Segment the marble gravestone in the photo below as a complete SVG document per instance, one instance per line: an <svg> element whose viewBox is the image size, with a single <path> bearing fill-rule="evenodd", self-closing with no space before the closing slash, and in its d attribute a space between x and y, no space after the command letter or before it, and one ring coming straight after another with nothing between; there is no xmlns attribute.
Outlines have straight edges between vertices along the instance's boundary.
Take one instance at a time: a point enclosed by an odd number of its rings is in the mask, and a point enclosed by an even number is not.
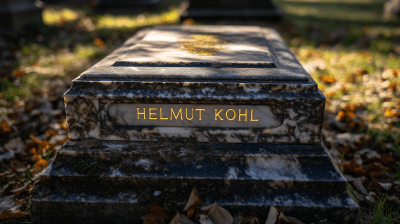
<svg viewBox="0 0 400 224"><path fill-rule="evenodd" d="M284 11L280 8L275 5L271 0L251 0L247 1L239 0L185 0L181 5L181 19L182 21L188 18L197 20L220 19L247 19L245 18L254 19L266 19L270 21L277 21L281 19L284 15Z"/></svg>
<svg viewBox="0 0 400 224"><path fill-rule="evenodd" d="M321 131L326 97L318 90L316 83L298 62L275 30L251 26L162 26L140 32L129 40L120 48L73 80L73 87L65 93L65 103L70 140L59 150L53 163L41 173L39 182L35 184L31 197L32 219L37 223L142 223L140 217L148 213L149 205L156 203L171 212L182 210L193 187L197 188L205 205L217 203L232 213L253 211L265 219L272 204L288 215L305 222L315 222L326 219L332 222L343 224L357 223L358 206L350 197L346 189L346 181L333 164L321 143Z"/></svg>
<svg viewBox="0 0 400 224"><path fill-rule="evenodd" d="M18 31L24 26L33 23L42 23L42 9L39 4L35 4L35 0L0 0L0 28L7 30Z"/></svg>

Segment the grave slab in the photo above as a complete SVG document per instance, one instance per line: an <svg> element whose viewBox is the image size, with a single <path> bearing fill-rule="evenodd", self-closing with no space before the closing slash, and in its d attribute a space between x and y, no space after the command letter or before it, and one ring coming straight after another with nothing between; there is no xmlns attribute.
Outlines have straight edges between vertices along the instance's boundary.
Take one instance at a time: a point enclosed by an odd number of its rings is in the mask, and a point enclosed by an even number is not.
<svg viewBox="0 0 400 224"><path fill-rule="evenodd" d="M155 203L171 211L182 210L193 187L197 187L205 205L218 203L232 213L254 211L265 219L272 204L287 214L305 222L317 222L325 219L337 223L357 223L358 206L347 193L345 180L332 163L328 154L320 142L325 102L325 98L314 81L296 59L274 29L249 26L163 26L139 32L121 47L75 79L72 88L65 93L66 113L70 140L58 151L55 161L41 173L39 182L35 184L31 199L32 219L38 223L141 223L140 217L147 213L149 206Z"/></svg>

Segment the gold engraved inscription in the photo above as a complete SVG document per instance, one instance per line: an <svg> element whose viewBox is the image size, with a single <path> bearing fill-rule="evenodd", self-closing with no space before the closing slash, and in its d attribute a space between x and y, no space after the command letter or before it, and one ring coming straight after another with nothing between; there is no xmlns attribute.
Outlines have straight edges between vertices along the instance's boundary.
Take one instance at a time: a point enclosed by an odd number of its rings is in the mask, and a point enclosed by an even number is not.
<svg viewBox="0 0 400 224"><path fill-rule="evenodd" d="M199 120L202 120L201 113L203 111L205 111L205 109L196 109L196 111L199 111Z"/></svg>
<svg viewBox="0 0 400 224"><path fill-rule="evenodd" d="M215 120L219 120L217 118L218 116L220 120L224 120L220 115L220 114L223 110L224 109L220 109L218 112L218 109L215 109Z"/></svg>
<svg viewBox="0 0 400 224"><path fill-rule="evenodd" d="M210 112L203 108L193 109L195 108L181 108L175 109L171 107L170 108L169 116L164 117L165 113L162 107L156 108L142 108L136 107L137 120L147 120L145 119L153 120L186 120L190 121L194 119L201 122L203 113L207 114ZM250 113L248 113L248 109L231 109L233 108L226 109L214 108L214 121L233 121L258 122L260 118L255 118L254 111L253 109L250 109Z"/></svg>
<svg viewBox="0 0 400 224"><path fill-rule="evenodd" d="M153 113L154 110L157 110L157 108L149 108L149 119L152 120L157 120L157 116L156 112Z"/></svg>
<svg viewBox="0 0 400 224"><path fill-rule="evenodd" d="M239 119L237 120L241 121L241 117L244 116L245 120L246 122L247 120L247 109L245 109L245 113L241 113L241 109L239 109Z"/></svg>
<svg viewBox="0 0 400 224"><path fill-rule="evenodd" d="M192 107L191 111L192 109L191 115L192 113L191 118L188 118L188 110L189 109L185 108L186 114L186 120L190 120L189 121L193 119L194 114L194 110Z"/></svg>
<svg viewBox="0 0 400 224"><path fill-rule="evenodd" d="M269 105L237 105L209 104L157 103L150 104L134 103L125 103L121 104L117 103L110 106L108 110L108 117L112 118L111 122L115 125L121 125L125 127L154 127L183 128L187 131L193 128L221 128L221 130L225 128L257 128L257 133L262 133L266 135L283 135L287 134L287 129L281 128L284 120L276 115ZM169 131L166 129L159 129L163 131Z"/></svg>
<svg viewBox="0 0 400 224"><path fill-rule="evenodd" d="M228 109L226 112L226 117L229 121L233 121L236 117L236 113L235 110L231 109ZM233 113L232 117L229 117L229 112L233 112L231 114Z"/></svg>
<svg viewBox="0 0 400 224"><path fill-rule="evenodd" d="M251 120L249 121L259 121L258 117L257 119L253 119L253 109L251 109Z"/></svg>
<svg viewBox="0 0 400 224"><path fill-rule="evenodd" d="M139 121L140 117L138 116L143 115L143 119L145 120L146 119L145 112L145 108L143 108L143 112L139 112L139 109L141 108L137 108L137 118Z"/></svg>
<svg viewBox="0 0 400 224"><path fill-rule="evenodd" d="M170 118L168 117L163 117L162 112L162 108L160 108L160 120L167 120Z"/></svg>
<svg viewBox="0 0 400 224"><path fill-rule="evenodd" d="M181 118L180 120L183 120L182 112L182 108L179 108L178 112L176 113L178 114L175 113L173 108L170 108L171 111L170 120L174 119L172 118L175 117L175 121L176 119L177 121L180 114Z"/></svg>

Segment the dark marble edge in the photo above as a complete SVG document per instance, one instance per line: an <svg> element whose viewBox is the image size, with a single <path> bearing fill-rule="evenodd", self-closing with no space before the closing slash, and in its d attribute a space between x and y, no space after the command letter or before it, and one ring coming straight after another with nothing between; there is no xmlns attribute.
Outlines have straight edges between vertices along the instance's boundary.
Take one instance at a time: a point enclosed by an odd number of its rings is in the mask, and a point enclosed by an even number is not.
<svg viewBox="0 0 400 224"><path fill-rule="evenodd" d="M210 81L209 79L198 79L194 80L182 79L173 79L175 80L167 79L151 79L153 80L136 78L135 79L131 78L121 77L122 78L108 77L97 78L95 77L78 77L73 80L74 83L97 82L110 82L131 83L138 82L143 83L156 81L165 84L171 83L172 84L190 83L197 84L208 84L212 85L213 84L226 85L231 84L231 85L244 83L247 84L273 85L293 85L295 84L309 86L317 86L316 82L312 82L301 80L277 81L271 81L249 80L240 80L240 83L236 80L214 80Z"/></svg>
<svg viewBox="0 0 400 224"><path fill-rule="evenodd" d="M194 185L198 182L202 182L203 186L214 183L218 185L229 181L231 185L237 185L237 190L245 190L246 186L251 187L259 185L264 186L263 189L295 190L296 189L308 191L321 190L325 192L333 192L338 193L346 191L346 179L339 174L331 175L334 169L328 162L316 166L311 162L300 162L306 166L301 175L307 176L305 177L295 178L298 173L294 172L292 173L288 172L287 175L277 176L275 171L275 175L257 177L245 172L250 168L242 164L237 170L237 176L228 176L228 166L238 165L239 160L225 164L225 161L210 160L208 164L203 162L188 160L164 161L158 166L149 167L150 170L146 170L142 167L138 167L131 164L132 170L127 172L122 164L113 165L112 163L105 165L110 170L92 176L87 181L88 175L71 171L71 162L90 161L95 159L99 164L108 162L103 158L83 157L78 155L74 157L61 156L44 172L40 174L40 181L48 183L48 185L61 186L71 185L72 188L78 187L74 183L80 183L87 188L92 188L100 183L114 189L119 187L124 188L132 183L139 182L134 188L138 189L145 187L146 183L155 182L161 186L169 183L178 185L182 181L190 182ZM310 169L313 167L321 170L325 165L329 166L329 170L320 174L315 175ZM119 162L132 161L132 158L121 158ZM199 170L194 166L202 166Z"/></svg>
<svg viewBox="0 0 400 224"><path fill-rule="evenodd" d="M93 198L96 200L88 200L82 201L76 200L76 197L81 197L82 192L69 192L68 196L64 196L58 193L51 193L47 196L51 196L48 198L39 198L38 195L34 195L31 200L39 202L50 202L49 199L52 201L62 201L66 203L86 203L91 202L114 203L120 203L135 204L139 202L134 199L131 202L128 197L125 202L121 202L119 194L109 198L101 196L97 194L86 193L85 196L87 198ZM289 205L292 207L314 207L316 208L321 207L325 208L327 207L336 208L341 207L356 208L360 207L355 203L346 203L339 206L335 205L329 205L329 203L323 205L313 204L315 205L308 204L299 200L299 205ZM324 193L326 198L335 197L339 196L338 200L347 200L349 196L345 193L339 195L336 193ZM241 204L236 202L230 201L233 199L228 197L225 201L219 203L222 207L223 205L246 206L250 206L247 204ZM309 198L309 202L318 198L316 197L321 197L321 195L315 196L305 193ZM254 197L261 196L270 195L265 192L260 192L252 196ZM213 204L214 202L206 200L202 202L206 205L209 204ZM252 202L252 206L261 206L266 205L261 203L257 204ZM188 201L183 201L178 205L185 205ZM320 193L323 194L323 192Z"/></svg>
<svg viewBox="0 0 400 224"><path fill-rule="evenodd" d="M207 79L211 81L218 80L249 80L272 81L290 81L294 80L301 81L307 81L308 77L303 74L305 76L296 76L294 71L283 68L250 68L210 67L163 67L164 71L159 71L161 67L147 67L141 66L141 71L138 71L133 74L132 67L112 66L109 67L100 67L93 70L89 70L81 74L80 77L93 78L122 78L150 80L166 79L171 80L181 79L192 80L196 80Z"/></svg>
<svg viewBox="0 0 400 224"><path fill-rule="evenodd" d="M248 149L242 150L236 149L228 151L224 149L215 149L211 148L206 150L197 148L193 150L189 149L191 154L196 155L209 156L213 157L226 156L247 156L251 157L258 156L263 157L286 156L295 157L314 158L319 159L329 157L327 153L320 151L312 151L306 150L302 151L282 150L267 150L263 149L255 150ZM67 147L59 149L57 153L59 155L75 155L79 154L83 155L87 153L94 154L113 154L134 156L135 155L151 155L161 153L172 156L175 155L179 155L187 149L182 148L175 150L168 150L146 149L135 149L131 151L126 149L120 149L122 150L108 148L102 149L77 149L73 147Z"/></svg>
<svg viewBox="0 0 400 224"><path fill-rule="evenodd" d="M78 96L87 97L93 96L110 97L114 96L134 98L139 98L151 96L158 97L163 97L167 99L180 98L180 99L187 98L209 99L209 100L222 98L225 96L234 96L233 101L248 98L254 99L255 100L264 98L265 101L268 98L281 98L288 97L288 100L295 98L309 98L317 100L325 100L325 96L321 93L317 91L313 91L317 87L307 86L299 90L295 87L287 86L282 86L276 89L273 85L260 87L260 90L251 91L247 91L240 86L230 86L227 88L204 84L198 85L192 85L188 88L181 85L155 85L151 83L143 84L145 83L114 83L110 85L98 83L74 83L70 89L63 96ZM128 96L129 92L133 95Z"/></svg>
<svg viewBox="0 0 400 224"><path fill-rule="evenodd" d="M206 68L207 70L211 70L213 75L199 76L194 75L194 73L203 68L195 68L197 69L189 68L189 72L181 76L174 74L174 79L180 79L191 80L202 79L216 80L220 79L224 80L229 79L235 80L242 79L248 79L264 81L288 81L287 76L282 76L282 74L289 75L291 80L307 81L315 83L308 73L304 69L287 47L277 31L272 28L262 28L265 34L268 33L267 37L269 41L266 41L270 51L272 51L271 55L274 63L278 67L276 68L261 69L263 75L254 76L250 75L246 77L243 77L243 73L238 73L237 75L221 76L215 75L220 73L226 69L233 70L229 68ZM139 78L153 80L153 77L148 77L149 73L137 74L132 74L129 69L125 69L122 71L121 66L113 66L120 56L126 53L126 49L132 46L145 36L151 29L145 29L147 30L140 31L134 36L126 41L123 46L80 75L79 77L94 78L94 77L109 78L132 78L136 79ZM250 68L248 74L253 74L260 69L257 68ZM172 80L170 75L164 76L160 75L159 77ZM266 74L271 72L272 74L265 76ZM179 70L186 69L184 68L179 68ZM150 68L149 67L150 71L155 71ZM190 73L190 77L186 75ZM303 76L296 76L300 74Z"/></svg>
<svg viewBox="0 0 400 224"><path fill-rule="evenodd" d="M159 171L150 173L146 172L141 172L137 174L132 174L126 175L121 173L117 174L114 174L110 171L95 178L99 180L113 182L113 180L118 179L118 181L133 181L142 179L146 179L150 181L155 181L159 180L168 181L181 180L186 178L195 181L222 181L226 180L238 182L243 182L243 181L255 183L261 183L270 184L267 182L278 182L282 184L291 185L295 184L299 186L306 185L323 185L334 185L344 191L347 180L338 176L333 177L329 177L329 179L322 179L317 177L305 179L287 179L290 177L278 178L273 177L263 178L257 178L253 179L250 177L243 177L229 178L226 176L211 175L205 176L203 172L187 174L167 174L162 170ZM69 182L72 181L76 178L88 178L85 175L76 173L65 167L61 167L57 168L53 168L47 172L40 174L41 180L47 180L51 178L55 181L61 181L57 179L62 177L62 181L66 181L65 178L70 178ZM339 189L332 189L332 191L336 191ZM60 164L65 165L61 160Z"/></svg>
<svg viewBox="0 0 400 224"><path fill-rule="evenodd" d="M129 141L98 140L90 139L83 140L69 140L64 144L60 150L61 154L65 150L73 150L77 152L83 152L87 150L103 152L108 149L113 150L116 148L112 145L117 145L120 153L125 152L133 152L130 150L134 149L136 154L140 151L151 153L151 151L159 152L164 151L172 152L175 151L187 150L188 149L197 154L208 154L212 155L225 154L235 154L239 155L244 154L253 154L258 155L261 153L264 155L276 155L283 152L287 155L298 156L320 156L324 157L329 156L325 148L320 144L305 145L291 144L268 144L246 143L190 143L168 142ZM162 150L162 148L166 148L166 150Z"/></svg>
<svg viewBox="0 0 400 224"><path fill-rule="evenodd" d="M197 68L202 67L217 67L222 68L220 67L239 68L276 68L275 64L273 62L257 63L258 62L253 63L249 62L250 63L223 63L217 64L219 63L205 62L174 62L176 63L170 62L166 63L154 62L139 62L121 61L117 61L112 65L115 66L119 66L124 67L128 66L143 67L193 67Z"/></svg>
<svg viewBox="0 0 400 224"><path fill-rule="evenodd" d="M224 91L224 89L219 89L220 92L215 94L206 93L202 93L200 89L197 92L193 91L189 93L181 92L177 89L172 92L167 90L147 89L112 88L81 88L73 86L64 94L64 97L104 99L104 100L113 99L124 100L122 99L132 100L136 99L138 100L143 99L149 102L151 101L162 100L163 103L176 101L178 103L183 103L182 100L191 101L208 101L209 104L212 101L216 100L215 104L220 104L224 101L233 104L243 104L247 103L256 105L278 99L287 101L288 102L302 101L309 102L323 101L327 98L320 92L273 92L263 91L252 93L247 93L241 89Z"/></svg>
<svg viewBox="0 0 400 224"><path fill-rule="evenodd" d="M202 89L206 88L227 89L238 89L239 91L244 88L251 88L256 87L260 89L260 91L275 92L316 92L318 88L317 84L303 81L290 81L286 82L282 81L276 82L270 81L262 82L258 80L241 80L239 83L238 80L216 80L213 82L207 79L201 80L191 80L178 79L173 81L166 79L153 79L153 81L138 79L126 79L104 78L100 79L92 78L85 78L79 77L73 80L73 87L82 89L90 87L90 88L109 89L122 89L143 88L147 90L157 88L191 89Z"/></svg>

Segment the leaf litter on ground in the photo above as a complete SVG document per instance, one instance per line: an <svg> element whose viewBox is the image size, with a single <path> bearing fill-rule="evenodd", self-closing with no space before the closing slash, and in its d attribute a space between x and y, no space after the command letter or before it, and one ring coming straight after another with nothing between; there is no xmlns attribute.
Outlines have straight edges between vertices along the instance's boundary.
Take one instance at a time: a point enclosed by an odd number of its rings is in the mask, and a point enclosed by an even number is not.
<svg viewBox="0 0 400 224"><path fill-rule="evenodd" d="M165 224L163 223L175 224L245 224L305 224L293 217L286 217L283 212L274 206L271 206L268 213L268 217L266 221L262 220L259 215L251 211L246 213L240 212L233 217L231 213L216 203L207 206L203 206L199 210L198 206L202 203L200 197L199 193L196 187L193 187L191 193L183 211L188 211L193 208L196 213L190 217L180 213L177 211L172 217L161 207L155 204L151 205L149 213L142 217L144 224Z"/></svg>
<svg viewBox="0 0 400 224"><path fill-rule="evenodd" d="M20 219L30 214L26 212L22 212L18 209L22 206L20 203L15 202L12 196L5 196L7 197L0 198L0 222L1 220L14 219Z"/></svg>

